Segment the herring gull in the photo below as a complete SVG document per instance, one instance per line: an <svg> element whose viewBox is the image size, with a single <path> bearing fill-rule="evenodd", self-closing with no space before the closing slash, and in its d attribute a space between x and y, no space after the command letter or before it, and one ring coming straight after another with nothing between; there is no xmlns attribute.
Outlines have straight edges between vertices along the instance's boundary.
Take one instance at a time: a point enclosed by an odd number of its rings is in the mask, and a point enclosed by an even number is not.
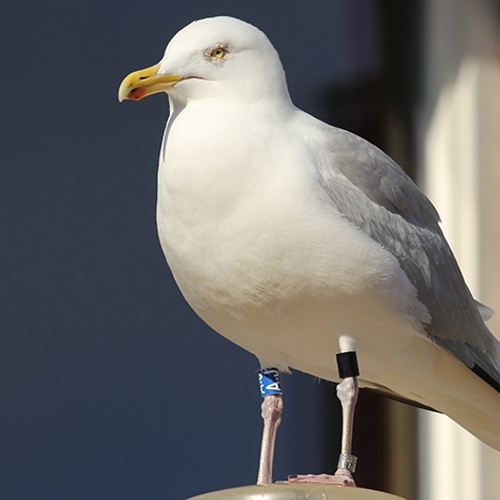
<svg viewBox="0 0 500 500"><path fill-rule="evenodd" d="M119 98L137 100L154 93L167 92L171 109L159 155L157 222L162 249L181 292L197 314L216 331L257 356L264 374L297 369L331 381L338 381L336 352L356 352L360 373L347 374L347 396L351 403L346 415L349 421L359 384L446 414L484 442L500 451L500 346L485 324L492 311L474 300L439 226L439 217L433 205L393 160L364 139L320 121L292 105L280 57L264 33L239 19L218 16L194 22L175 34L158 65L130 74L120 85ZM281 419L282 400L279 390L263 397L264 435L258 483L270 483L275 430ZM338 481L338 476L295 476L294 481ZM340 471L342 484L352 484L349 465Z"/></svg>

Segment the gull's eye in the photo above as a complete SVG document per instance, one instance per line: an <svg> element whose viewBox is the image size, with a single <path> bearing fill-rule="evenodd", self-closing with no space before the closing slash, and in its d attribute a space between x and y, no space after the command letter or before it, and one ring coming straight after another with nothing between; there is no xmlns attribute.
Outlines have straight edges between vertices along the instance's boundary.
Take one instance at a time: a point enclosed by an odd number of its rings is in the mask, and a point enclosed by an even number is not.
<svg viewBox="0 0 500 500"><path fill-rule="evenodd" d="M209 57L215 60L220 60L224 58L227 55L228 51L225 47L221 46L218 46L214 48L210 51Z"/></svg>

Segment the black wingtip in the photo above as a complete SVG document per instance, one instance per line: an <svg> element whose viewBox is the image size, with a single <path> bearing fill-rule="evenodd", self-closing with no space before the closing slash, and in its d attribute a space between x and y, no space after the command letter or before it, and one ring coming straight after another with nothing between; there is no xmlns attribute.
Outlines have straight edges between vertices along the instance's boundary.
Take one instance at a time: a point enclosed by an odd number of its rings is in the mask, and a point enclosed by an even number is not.
<svg viewBox="0 0 500 500"><path fill-rule="evenodd" d="M500 393L500 384L494 379L482 368L478 365L474 364L471 370L482 379L498 392Z"/></svg>

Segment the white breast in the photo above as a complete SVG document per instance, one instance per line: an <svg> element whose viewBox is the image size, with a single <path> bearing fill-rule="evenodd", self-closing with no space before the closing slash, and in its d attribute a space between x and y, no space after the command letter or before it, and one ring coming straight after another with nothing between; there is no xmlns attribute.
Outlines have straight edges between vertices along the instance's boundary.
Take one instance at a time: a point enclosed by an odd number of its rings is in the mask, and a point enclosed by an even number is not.
<svg viewBox="0 0 500 500"><path fill-rule="evenodd" d="M331 379L335 377L334 355L338 350L338 336L347 334L356 338L365 370L379 370L380 360L375 361L382 338L386 354L393 349L406 349L418 333L418 317L423 311L412 286L398 265L396 259L340 215L327 197L322 197L315 180L307 166L313 153L305 149L302 140L300 147L280 144L282 134L274 134L273 130L255 130L252 121L217 120L223 124L215 130L209 126L210 116L197 111L193 116L183 111L171 126L165 147L165 161L160 161L158 193L158 226L161 244L177 283L186 299L197 313L218 332L257 355L262 362L284 368L288 365ZM234 148L224 147L237 139L246 155L234 157ZM406 362L396 355L394 363Z"/></svg>

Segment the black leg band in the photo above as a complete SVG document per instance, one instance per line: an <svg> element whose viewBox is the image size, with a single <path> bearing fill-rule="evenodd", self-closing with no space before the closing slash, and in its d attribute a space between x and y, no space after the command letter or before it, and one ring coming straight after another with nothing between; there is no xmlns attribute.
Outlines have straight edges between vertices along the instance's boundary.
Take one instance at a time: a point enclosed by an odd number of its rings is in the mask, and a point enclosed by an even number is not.
<svg viewBox="0 0 500 500"><path fill-rule="evenodd" d="M359 370L357 360L356 351L347 351L347 352L336 353L339 376L342 379L349 377L355 377L359 376Z"/></svg>

